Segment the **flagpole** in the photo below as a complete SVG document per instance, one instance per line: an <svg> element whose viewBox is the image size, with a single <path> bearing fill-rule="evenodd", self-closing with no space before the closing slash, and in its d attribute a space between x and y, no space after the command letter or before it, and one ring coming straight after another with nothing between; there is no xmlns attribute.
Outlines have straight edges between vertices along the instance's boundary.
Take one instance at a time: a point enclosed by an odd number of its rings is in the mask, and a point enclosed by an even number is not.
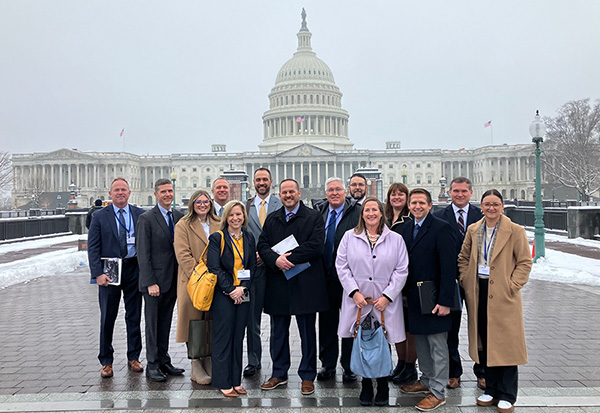
<svg viewBox="0 0 600 413"><path fill-rule="evenodd" d="M491 145L493 145L493 124L490 124L491 140Z"/></svg>

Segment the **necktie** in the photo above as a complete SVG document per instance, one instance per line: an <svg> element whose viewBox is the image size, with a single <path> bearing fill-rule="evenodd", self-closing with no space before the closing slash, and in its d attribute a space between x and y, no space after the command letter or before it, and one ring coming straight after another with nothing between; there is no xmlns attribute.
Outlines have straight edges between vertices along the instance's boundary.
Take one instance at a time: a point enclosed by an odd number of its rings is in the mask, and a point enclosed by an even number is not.
<svg viewBox="0 0 600 413"><path fill-rule="evenodd" d="M289 221L295 214L292 212L288 212L286 215L286 221Z"/></svg>
<svg viewBox="0 0 600 413"><path fill-rule="evenodd" d="M124 216L124 210L119 208L119 217L118 217L120 225L119 226L119 243L121 258L125 258L128 252L127 247L127 241L126 228Z"/></svg>
<svg viewBox="0 0 600 413"><path fill-rule="evenodd" d="M266 201L264 200L261 201L261 206L259 212L259 220L261 227L265 225L264 224L267 214L266 207L265 208Z"/></svg>
<svg viewBox="0 0 600 413"><path fill-rule="evenodd" d="M219 211L218 212L218 216L221 217L223 213L223 207L220 207Z"/></svg>
<svg viewBox="0 0 600 413"><path fill-rule="evenodd" d="M460 209L458 211L459 215L457 223L458 225L458 227L462 237L464 238L465 234L465 223L463 218L464 210Z"/></svg>
<svg viewBox="0 0 600 413"><path fill-rule="evenodd" d="M324 254L324 260L326 268L330 268L333 263L334 239L336 227L336 218L337 214L335 210L332 210L329 215L329 219L328 223L325 243Z"/></svg>
<svg viewBox="0 0 600 413"><path fill-rule="evenodd" d="M420 227L420 225L419 224L415 224L413 232L413 240L415 240L418 234Z"/></svg>
<svg viewBox="0 0 600 413"><path fill-rule="evenodd" d="M168 211L167 213L168 219L168 224L172 239L174 238L174 224L172 211Z"/></svg>

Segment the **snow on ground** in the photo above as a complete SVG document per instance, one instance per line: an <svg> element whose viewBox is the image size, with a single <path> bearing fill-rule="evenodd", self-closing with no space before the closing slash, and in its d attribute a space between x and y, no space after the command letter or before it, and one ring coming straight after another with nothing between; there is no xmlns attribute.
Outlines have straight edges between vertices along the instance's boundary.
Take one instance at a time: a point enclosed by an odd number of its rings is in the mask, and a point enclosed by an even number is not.
<svg viewBox="0 0 600 413"><path fill-rule="evenodd" d="M50 276L72 272L78 267L87 265L87 253L73 248L44 253L33 257L3 264L0 264L0 288L31 280L43 276ZM586 258L551 249L551 242L546 249L546 257L540 259L533 266L531 277L533 279L571 284L576 284L600 286L600 260ZM80 235L68 236L0 245L0 254L9 253L13 251L46 247L55 244L79 240ZM589 248L600 248L600 242L578 238L570 240L565 237L546 233L546 240L565 242ZM528 238L533 238L533 233L527 231Z"/></svg>
<svg viewBox="0 0 600 413"><path fill-rule="evenodd" d="M570 239L565 236L555 234L545 233L545 241L553 241L566 243L576 245L592 248L600 249L600 241L592 240L588 239L584 239L580 237L572 239ZM529 240L533 240L534 236L533 230L528 227L526 231L527 236Z"/></svg>

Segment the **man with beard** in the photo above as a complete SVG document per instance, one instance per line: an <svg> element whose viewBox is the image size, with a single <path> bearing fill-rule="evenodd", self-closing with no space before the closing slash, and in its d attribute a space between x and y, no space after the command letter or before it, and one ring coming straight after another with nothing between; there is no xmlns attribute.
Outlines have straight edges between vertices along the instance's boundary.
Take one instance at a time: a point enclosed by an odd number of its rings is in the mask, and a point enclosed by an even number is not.
<svg viewBox="0 0 600 413"><path fill-rule="evenodd" d="M349 187L350 196L355 202L360 207L366 196L367 192L367 179L363 174L359 173L354 173L351 177Z"/></svg>
<svg viewBox="0 0 600 413"><path fill-rule="evenodd" d="M264 301L266 277L265 267L257 252L257 267L253 277L250 289L250 312L247 322L247 341L248 363L243 372L246 377L254 376L261 367L262 350L260 333L261 329L261 317ZM268 215L281 208L282 204L279 198L271 193L272 178L269 169L261 167L254 172L254 186L257 194L248 200L246 206L248 213L248 229L253 235L255 240L259 239L265 221Z"/></svg>
<svg viewBox="0 0 600 413"><path fill-rule="evenodd" d="M291 360L289 342L289 328L292 315L295 316L300 335L302 357L298 369L298 373L302 381L301 392L304 396L314 393L314 380L317 374L315 321L317 312L326 310L328 306L322 258L324 238L324 222L318 211L306 207L300 200L301 193L297 181L285 178L280 185L280 198L284 207L273 213L267 217L258 243L258 251L266 267L266 284L264 310L271 318L271 329L270 350L273 366L271 377L260 386L264 390L271 390L287 383ZM273 251L271 247L292 236L299 246L281 254ZM307 267L294 274L294 266Z"/></svg>
<svg viewBox="0 0 600 413"><path fill-rule="evenodd" d="M213 182L212 191L214 203L214 211L217 216L221 217L224 207L227 202L229 197L230 189L228 182L225 178L218 178Z"/></svg>

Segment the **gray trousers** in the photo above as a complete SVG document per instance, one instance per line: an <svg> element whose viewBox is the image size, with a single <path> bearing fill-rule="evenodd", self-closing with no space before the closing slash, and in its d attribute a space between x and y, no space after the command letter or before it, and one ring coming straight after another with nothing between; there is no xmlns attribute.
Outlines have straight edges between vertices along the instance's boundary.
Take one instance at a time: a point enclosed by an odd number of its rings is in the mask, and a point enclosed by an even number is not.
<svg viewBox="0 0 600 413"><path fill-rule="evenodd" d="M429 335L415 335L416 341L416 345L419 367L422 373L420 380L423 385L427 387L436 398L441 399L445 398L446 392L446 388L449 378L449 356L447 342L447 332Z"/></svg>

